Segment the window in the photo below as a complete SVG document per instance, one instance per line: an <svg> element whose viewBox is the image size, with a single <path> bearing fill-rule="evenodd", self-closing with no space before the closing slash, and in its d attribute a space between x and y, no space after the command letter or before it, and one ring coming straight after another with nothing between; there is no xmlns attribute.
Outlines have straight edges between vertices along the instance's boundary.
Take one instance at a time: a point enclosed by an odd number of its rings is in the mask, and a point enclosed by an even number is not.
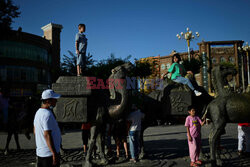
<svg viewBox="0 0 250 167"><path fill-rule="evenodd" d="M12 81L13 79L13 69L11 68L7 68L7 79L8 81Z"/></svg>
<svg viewBox="0 0 250 167"><path fill-rule="evenodd" d="M225 57L220 57L220 62L226 62L226 61Z"/></svg>
<svg viewBox="0 0 250 167"><path fill-rule="evenodd" d="M34 67L16 66L0 66L0 74L3 73L4 73L3 78L8 81L23 82L35 82L39 81L46 82L48 81L48 71L43 69L40 69L40 73L37 71L39 70ZM40 80L38 80L38 77L40 77ZM39 74L40 76L37 75Z"/></svg>
<svg viewBox="0 0 250 167"><path fill-rule="evenodd" d="M29 44L17 42L4 40L1 40L0 43L0 57L9 57L19 59L26 59L40 62L47 63L48 61L48 51L45 49Z"/></svg>
<svg viewBox="0 0 250 167"><path fill-rule="evenodd" d="M168 70L171 66L170 63L167 63L166 65Z"/></svg>
<svg viewBox="0 0 250 167"><path fill-rule="evenodd" d="M212 59L212 63L215 64L217 63L216 57L215 59L214 56Z"/></svg>
<svg viewBox="0 0 250 167"><path fill-rule="evenodd" d="M165 68L165 64L162 64L161 67L162 70L166 69Z"/></svg>
<svg viewBox="0 0 250 167"><path fill-rule="evenodd" d="M26 72L23 68L21 71L21 80L26 80Z"/></svg>
<svg viewBox="0 0 250 167"><path fill-rule="evenodd" d="M234 57L229 57L229 62L234 63L235 61Z"/></svg>

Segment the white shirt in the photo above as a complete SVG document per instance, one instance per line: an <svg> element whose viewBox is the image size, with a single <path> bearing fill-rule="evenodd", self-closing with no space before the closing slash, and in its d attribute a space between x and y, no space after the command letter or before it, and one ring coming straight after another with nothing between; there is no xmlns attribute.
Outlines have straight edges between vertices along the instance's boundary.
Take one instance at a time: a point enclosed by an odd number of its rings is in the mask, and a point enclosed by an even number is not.
<svg viewBox="0 0 250 167"><path fill-rule="evenodd" d="M140 131L141 129L141 119L143 119L145 115L144 113L140 112L140 110L136 110L138 111L135 111L129 114L128 118L127 119L127 120L132 122L130 127L130 131Z"/></svg>
<svg viewBox="0 0 250 167"><path fill-rule="evenodd" d="M52 156L52 152L50 151L45 139L44 135L44 131L51 130L51 133L54 145L57 153L59 153L60 149L61 139L61 135L60 130L53 114L52 111L48 110L49 109L39 108L35 115L34 122L35 132L36 148L36 152L37 156L42 157L47 157Z"/></svg>

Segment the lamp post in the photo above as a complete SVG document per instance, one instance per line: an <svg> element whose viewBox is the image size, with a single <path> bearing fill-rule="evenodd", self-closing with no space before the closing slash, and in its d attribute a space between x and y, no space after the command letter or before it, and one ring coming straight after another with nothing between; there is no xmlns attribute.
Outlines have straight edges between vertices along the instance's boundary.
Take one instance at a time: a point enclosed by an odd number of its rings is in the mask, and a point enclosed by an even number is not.
<svg viewBox="0 0 250 167"><path fill-rule="evenodd" d="M181 32L181 33L176 35L176 36L179 40L181 39L185 39L187 41L188 49L188 59L190 62L190 41L192 41L194 39L199 37L200 36L199 32L196 32L194 36L192 32L189 28L185 29L188 31L185 33Z"/></svg>
<svg viewBox="0 0 250 167"><path fill-rule="evenodd" d="M243 91L245 91L244 71L244 63L243 56L244 52L246 53L247 63L247 73L248 77L247 75L248 81L248 86L250 86L250 78L249 63L249 57L250 45L249 47L248 42L246 42L246 45L241 47L238 47L238 49L241 53L241 57L242 69L242 77L243 87Z"/></svg>

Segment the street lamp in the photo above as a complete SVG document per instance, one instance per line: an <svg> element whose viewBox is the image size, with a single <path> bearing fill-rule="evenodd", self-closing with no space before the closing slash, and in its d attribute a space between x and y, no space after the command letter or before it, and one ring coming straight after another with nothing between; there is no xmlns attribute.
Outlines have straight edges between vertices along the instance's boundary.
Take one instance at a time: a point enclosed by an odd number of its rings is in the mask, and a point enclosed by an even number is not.
<svg viewBox="0 0 250 167"><path fill-rule="evenodd" d="M249 47L248 42L246 42L246 45L241 47L238 47L238 49L241 53L242 65L242 79L244 83L244 74L243 59L243 55L244 51L246 53L247 63L247 67L248 81L248 86L250 86L250 78L249 63L249 57L250 45ZM243 82L243 91L245 86Z"/></svg>
<svg viewBox="0 0 250 167"><path fill-rule="evenodd" d="M199 37L200 36L199 32L196 32L194 36L192 32L189 28L185 29L188 31L185 33L181 32L181 33L176 35L176 36L179 40L181 39L185 39L187 41L188 47L188 59L190 62L190 41L192 41L194 39Z"/></svg>

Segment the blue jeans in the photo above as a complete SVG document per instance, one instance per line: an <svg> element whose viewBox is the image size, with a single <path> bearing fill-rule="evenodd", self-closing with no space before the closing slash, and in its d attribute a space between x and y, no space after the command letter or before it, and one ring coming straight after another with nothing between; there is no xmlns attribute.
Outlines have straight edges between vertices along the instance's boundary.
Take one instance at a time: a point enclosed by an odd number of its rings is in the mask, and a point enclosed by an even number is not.
<svg viewBox="0 0 250 167"><path fill-rule="evenodd" d="M177 79L173 79L174 82L181 83L187 85L188 85L191 90L194 90L194 88L192 84L189 79L179 76L177 77L175 78Z"/></svg>
<svg viewBox="0 0 250 167"><path fill-rule="evenodd" d="M140 141L139 143L140 139L140 131L129 131L129 142L131 157L132 159L136 159L139 153Z"/></svg>

